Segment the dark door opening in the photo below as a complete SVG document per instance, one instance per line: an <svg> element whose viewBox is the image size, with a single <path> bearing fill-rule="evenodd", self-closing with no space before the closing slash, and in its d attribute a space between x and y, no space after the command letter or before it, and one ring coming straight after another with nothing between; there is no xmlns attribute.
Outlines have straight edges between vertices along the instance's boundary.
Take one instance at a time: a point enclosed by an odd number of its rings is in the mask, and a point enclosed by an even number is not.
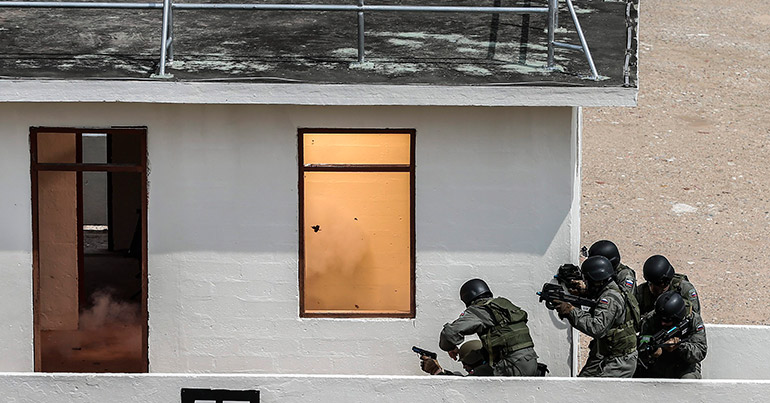
<svg viewBox="0 0 770 403"><path fill-rule="evenodd" d="M147 372L146 235L146 129L100 129L96 130L33 128L31 134L33 201L35 336L35 369L45 372Z"/></svg>

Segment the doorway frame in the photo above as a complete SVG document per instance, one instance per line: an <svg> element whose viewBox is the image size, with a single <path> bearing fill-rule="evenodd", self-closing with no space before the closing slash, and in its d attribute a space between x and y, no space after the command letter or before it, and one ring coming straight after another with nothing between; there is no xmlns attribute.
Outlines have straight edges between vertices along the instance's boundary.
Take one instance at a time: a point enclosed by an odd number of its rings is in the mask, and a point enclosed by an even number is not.
<svg viewBox="0 0 770 403"><path fill-rule="evenodd" d="M40 326L37 313L40 305L40 273L38 211L39 204L38 191L39 182L37 174L41 171L64 171L77 172L77 189L78 267L79 275L83 274L83 239L82 235L83 215L83 172L140 172L141 180L140 198L141 202L141 241L142 249L140 262L141 268L141 312L145 320L142 327L142 356L143 372L149 372L148 349L148 301L147 238L147 210L148 206L147 175L147 126L95 127L85 128L32 126L30 130L30 160L33 250L33 324L34 372L40 372L42 367L42 354L41 341L39 336ZM84 133L96 133L133 135L139 138L141 152L139 164L111 163L82 163L82 137ZM37 141L38 133L49 133L76 134L76 163L37 163ZM79 306L81 306L84 298L82 277L78 278L79 297Z"/></svg>

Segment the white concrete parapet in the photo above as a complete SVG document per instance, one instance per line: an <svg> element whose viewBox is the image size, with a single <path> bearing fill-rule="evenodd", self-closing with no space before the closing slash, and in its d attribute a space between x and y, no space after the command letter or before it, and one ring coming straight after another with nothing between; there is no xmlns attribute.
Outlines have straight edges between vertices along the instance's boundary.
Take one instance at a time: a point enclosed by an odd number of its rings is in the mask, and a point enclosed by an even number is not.
<svg viewBox="0 0 770 403"><path fill-rule="evenodd" d="M233 375L153 374L137 375L0 373L0 395L8 402L63 403L90 402L114 402L171 403L180 402L181 388L231 389L236 390L260 390L260 402L395 402L496 402L513 401L589 403L615 400L655 402L764 402L770 394L770 381L708 380L681 381L677 380L597 379L563 378L467 378L447 376L346 376L320 375Z"/></svg>
<svg viewBox="0 0 770 403"><path fill-rule="evenodd" d="M753 326L706 324L708 344L708 353L702 364L703 368L703 377L709 379L770 379L770 350L768 350L767 342L770 338L770 326Z"/></svg>

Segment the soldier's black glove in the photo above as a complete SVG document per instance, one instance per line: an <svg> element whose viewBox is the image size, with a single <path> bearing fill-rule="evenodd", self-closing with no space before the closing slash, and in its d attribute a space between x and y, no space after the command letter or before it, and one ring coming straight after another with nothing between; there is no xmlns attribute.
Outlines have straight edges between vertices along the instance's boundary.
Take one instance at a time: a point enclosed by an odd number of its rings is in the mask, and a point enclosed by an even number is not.
<svg viewBox="0 0 770 403"><path fill-rule="evenodd" d="M559 315L560 318L563 318L569 315L569 314L575 307L571 304L567 302L562 301L554 300L555 309Z"/></svg>

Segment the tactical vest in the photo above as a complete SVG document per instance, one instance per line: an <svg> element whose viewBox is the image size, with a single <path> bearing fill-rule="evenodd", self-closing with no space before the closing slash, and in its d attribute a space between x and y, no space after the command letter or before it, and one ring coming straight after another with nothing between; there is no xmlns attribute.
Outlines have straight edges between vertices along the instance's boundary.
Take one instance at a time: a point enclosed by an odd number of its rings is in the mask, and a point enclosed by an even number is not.
<svg viewBox="0 0 770 403"><path fill-rule="evenodd" d="M644 282L640 287L637 292L640 296L638 300L639 306L643 315L654 310L654 305L655 299L652 295L651 291L649 290L649 286L647 282Z"/></svg>
<svg viewBox="0 0 770 403"><path fill-rule="evenodd" d="M640 325L640 318L639 307L635 297L627 295L622 289L620 293L623 298L625 314L623 323L611 329L605 337L601 338L596 341L597 349L598 353L606 358L611 358L626 355L636 350L637 344L636 328Z"/></svg>
<svg viewBox="0 0 770 403"><path fill-rule="evenodd" d="M683 280L688 281L689 281L686 275L682 274L675 274L672 279L670 289L675 291L681 295L682 293L682 286L681 284Z"/></svg>
<svg viewBox="0 0 770 403"><path fill-rule="evenodd" d="M630 319L634 328L635 332L639 332L641 325L641 312L640 305L635 296L623 287L619 287L621 294L624 297L626 309L626 323L629 319L629 310L630 312Z"/></svg>
<svg viewBox="0 0 770 403"><path fill-rule="evenodd" d="M494 298L484 302L481 306L490 314L495 325L478 335L488 355L491 366L496 362L512 352L525 348L534 346L526 324L527 320L527 313L504 298Z"/></svg>

